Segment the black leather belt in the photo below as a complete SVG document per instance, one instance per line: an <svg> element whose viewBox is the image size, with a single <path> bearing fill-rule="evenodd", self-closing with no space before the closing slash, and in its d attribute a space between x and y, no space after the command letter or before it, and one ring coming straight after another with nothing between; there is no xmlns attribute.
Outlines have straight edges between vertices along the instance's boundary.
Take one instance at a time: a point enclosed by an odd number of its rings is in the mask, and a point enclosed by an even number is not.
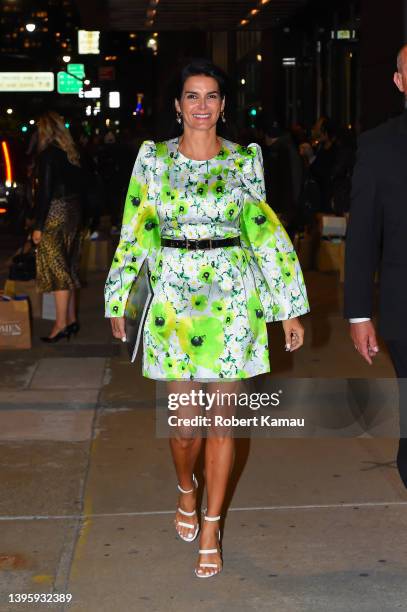
<svg viewBox="0 0 407 612"><path fill-rule="evenodd" d="M189 250L211 249L216 248L232 246L240 246L241 244L239 235L233 238L217 239L211 239L193 240L187 239L181 240L161 237L161 245L174 248L183 248Z"/></svg>

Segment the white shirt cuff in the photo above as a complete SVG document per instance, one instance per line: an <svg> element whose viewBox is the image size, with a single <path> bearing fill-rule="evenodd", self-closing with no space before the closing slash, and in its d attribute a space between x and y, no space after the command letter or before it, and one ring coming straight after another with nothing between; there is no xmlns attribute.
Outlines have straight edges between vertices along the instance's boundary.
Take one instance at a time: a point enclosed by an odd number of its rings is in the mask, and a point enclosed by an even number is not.
<svg viewBox="0 0 407 612"><path fill-rule="evenodd" d="M366 322L371 320L370 318L362 317L358 318L350 318L349 321L351 323L359 323Z"/></svg>

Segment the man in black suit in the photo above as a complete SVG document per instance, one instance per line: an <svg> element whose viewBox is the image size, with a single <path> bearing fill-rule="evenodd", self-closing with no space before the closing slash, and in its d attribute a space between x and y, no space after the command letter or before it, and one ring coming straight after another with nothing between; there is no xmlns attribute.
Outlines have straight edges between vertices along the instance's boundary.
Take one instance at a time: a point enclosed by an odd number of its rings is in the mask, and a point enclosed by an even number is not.
<svg viewBox="0 0 407 612"><path fill-rule="evenodd" d="M398 378L407 379L407 327L404 322L407 312L407 109L403 114L365 133L360 137L356 164L353 177L349 226L346 243L345 274L345 317L350 320L350 334L355 347L364 359L371 365L372 360L379 350L374 326L371 320L373 310L374 278L378 265L380 272L380 314L379 331L386 343ZM397 464L401 479L407 489L407 396L405 382L399 379L400 399L400 439L397 457ZM407 44L400 51L397 58L397 70L394 75L394 82L407 101Z"/></svg>

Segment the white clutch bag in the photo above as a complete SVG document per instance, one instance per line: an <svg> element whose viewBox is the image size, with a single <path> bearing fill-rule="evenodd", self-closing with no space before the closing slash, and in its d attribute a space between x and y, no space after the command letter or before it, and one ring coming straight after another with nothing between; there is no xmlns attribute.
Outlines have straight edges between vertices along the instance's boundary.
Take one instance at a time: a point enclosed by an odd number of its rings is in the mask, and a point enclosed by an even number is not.
<svg viewBox="0 0 407 612"><path fill-rule="evenodd" d="M125 330L129 355L132 364L136 358L142 335L143 326L153 295L152 289L150 283L147 259L145 259L135 280L130 291L127 301L124 314L125 320Z"/></svg>

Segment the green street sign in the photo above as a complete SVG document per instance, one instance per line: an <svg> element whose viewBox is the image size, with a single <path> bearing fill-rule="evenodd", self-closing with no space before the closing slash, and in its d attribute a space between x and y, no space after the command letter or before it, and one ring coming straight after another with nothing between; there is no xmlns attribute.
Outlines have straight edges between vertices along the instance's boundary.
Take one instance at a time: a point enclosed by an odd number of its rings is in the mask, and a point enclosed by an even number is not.
<svg viewBox="0 0 407 612"><path fill-rule="evenodd" d="M82 80L85 76L84 64L67 64L67 72L61 71L57 73L57 89L58 93L63 94L79 94L80 90L83 88L83 84Z"/></svg>
<svg viewBox="0 0 407 612"><path fill-rule="evenodd" d="M85 69L84 64L76 64L71 63L67 64L67 72L70 74L75 76L79 78L85 78Z"/></svg>

